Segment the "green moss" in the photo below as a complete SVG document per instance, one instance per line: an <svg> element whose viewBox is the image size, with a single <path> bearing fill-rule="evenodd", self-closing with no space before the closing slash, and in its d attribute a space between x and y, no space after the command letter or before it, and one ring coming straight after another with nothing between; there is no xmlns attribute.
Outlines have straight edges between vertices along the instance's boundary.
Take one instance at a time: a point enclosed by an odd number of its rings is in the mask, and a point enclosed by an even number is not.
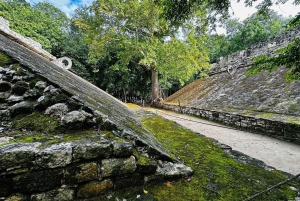
<svg viewBox="0 0 300 201"><path fill-rule="evenodd" d="M12 142L19 143L23 142L21 143L30 143L34 142L41 141L45 140L47 138L43 135L27 135L23 136L14 140L10 141Z"/></svg>
<svg viewBox="0 0 300 201"><path fill-rule="evenodd" d="M274 116L274 114L272 113L263 113L265 114L261 114L260 117L265 118L269 118Z"/></svg>
<svg viewBox="0 0 300 201"><path fill-rule="evenodd" d="M293 118L289 118L288 117L287 122L295 124L299 124L300 126L300 122L299 118L298 120Z"/></svg>
<svg viewBox="0 0 300 201"><path fill-rule="evenodd" d="M256 167L239 163L235 161L230 157L221 149L213 144L211 140L207 138L198 136L191 131L183 128L173 122L164 120L157 117L150 117L143 120L143 125L154 134L161 143L187 165L191 167L194 171L193 177L183 179L176 181L170 180L172 186L170 187L163 183L158 184L145 187L148 192L146 195L143 191L143 188L135 188L131 190L127 189L116 194L112 198L102 197L101 200L114 200L122 198L129 200L136 200L137 191L142 196L148 195L152 200L171 200L182 201L187 200L208 201L238 201L243 200L276 184L286 179L288 176L276 171L269 171ZM293 199L297 194L289 189L289 186L300 187L299 183L291 182L254 200L259 201L272 200L277 201Z"/></svg>
<svg viewBox="0 0 300 201"><path fill-rule="evenodd" d="M34 113L28 115L15 118L12 122L12 124L13 128L18 129L25 129L29 130L34 131L45 133L55 133L60 130L59 121L56 117L53 117L45 116L38 112L34 112Z"/></svg>
<svg viewBox="0 0 300 201"><path fill-rule="evenodd" d="M0 51L0 66L8 65L14 62L12 58L6 55L4 52Z"/></svg>
<svg viewBox="0 0 300 201"><path fill-rule="evenodd" d="M138 153L138 152L135 148L134 151L134 155L136 156L138 160L138 164L144 165L147 164L157 164L155 163L157 162L152 159L144 156Z"/></svg>
<svg viewBox="0 0 300 201"><path fill-rule="evenodd" d="M297 104L292 104L289 106L289 110L293 111L297 111L299 108Z"/></svg>

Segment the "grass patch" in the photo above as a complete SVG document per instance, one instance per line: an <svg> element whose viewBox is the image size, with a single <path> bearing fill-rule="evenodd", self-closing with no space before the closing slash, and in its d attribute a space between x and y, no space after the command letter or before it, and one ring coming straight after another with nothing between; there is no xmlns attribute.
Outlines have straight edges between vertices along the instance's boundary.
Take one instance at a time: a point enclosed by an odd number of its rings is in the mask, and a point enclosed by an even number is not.
<svg viewBox="0 0 300 201"><path fill-rule="evenodd" d="M142 200L156 200L161 201L165 200L184 201L188 200L193 201L241 201L278 183L288 178L288 176L277 171L269 171L256 167L239 163L235 161L230 157L220 148L214 145L210 139L198 136L193 132L183 128L176 123L153 116L147 118L142 121L143 125L155 135L160 143L161 143L187 165L191 167L194 171L194 175L190 178L186 178L175 181L168 181L171 183L161 183L145 187L148 192L146 195L143 191L143 188L126 189L110 197L103 197L98 200L117 200L115 199L137 200L137 193L149 197ZM275 201L290 200L297 196L296 192L290 190L289 186L300 188L299 183L291 182L258 198L254 201L263 201L270 200Z"/></svg>

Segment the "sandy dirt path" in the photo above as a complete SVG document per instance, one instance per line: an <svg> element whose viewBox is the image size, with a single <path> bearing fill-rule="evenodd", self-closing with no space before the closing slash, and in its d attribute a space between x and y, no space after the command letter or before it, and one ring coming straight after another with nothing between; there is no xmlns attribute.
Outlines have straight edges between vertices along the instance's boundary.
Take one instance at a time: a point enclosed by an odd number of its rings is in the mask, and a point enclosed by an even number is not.
<svg viewBox="0 0 300 201"><path fill-rule="evenodd" d="M300 173L300 145L298 145L273 138L261 135L232 129L228 128L224 128L225 126L208 121L198 118L169 111L156 109L152 108L145 108L145 109L163 117L167 119L172 120L185 127L193 131L215 139L224 144L231 146L233 150L239 151L247 155L265 162L266 164L275 168L295 175Z"/></svg>

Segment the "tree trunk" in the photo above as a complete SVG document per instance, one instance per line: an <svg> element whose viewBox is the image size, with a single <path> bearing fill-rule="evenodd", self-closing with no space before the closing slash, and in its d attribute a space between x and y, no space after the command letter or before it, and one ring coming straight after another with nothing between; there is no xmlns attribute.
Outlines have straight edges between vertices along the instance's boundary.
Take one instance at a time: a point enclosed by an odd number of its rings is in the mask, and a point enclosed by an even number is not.
<svg viewBox="0 0 300 201"><path fill-rule="evenodd" d="M126 91L125 87L123 87L124 101L124 103L127 103Z"/></svg>
<svg viewBox="0 0 300 201"><path fill-rule="evenodd" d="M156 70L152 69L152 103L158 100L159 96L159 87L158 76L158 72Z"/></svg>

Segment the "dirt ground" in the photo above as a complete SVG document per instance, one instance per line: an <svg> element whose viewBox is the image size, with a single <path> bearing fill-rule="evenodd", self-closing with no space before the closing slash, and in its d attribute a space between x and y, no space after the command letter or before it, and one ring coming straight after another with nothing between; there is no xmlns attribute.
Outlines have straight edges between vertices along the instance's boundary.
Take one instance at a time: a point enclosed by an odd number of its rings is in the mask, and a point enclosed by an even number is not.
<svg viewBox="0 0 300 201"><path fill-rule="evenodd" d="M266 164L275 168L289 173L295 175L300 173L300 145L295 144L269 137L257 134L236 130L229 128L224 128L225 126L208 121L198 118L169 111L150 108L144 108L147 110L157 114L167 119L172 120L183 126L208 137L213 138L217 140L221 143L231 146L233 150L239 151L247 155L260 160L266 163Z"/></svg>

